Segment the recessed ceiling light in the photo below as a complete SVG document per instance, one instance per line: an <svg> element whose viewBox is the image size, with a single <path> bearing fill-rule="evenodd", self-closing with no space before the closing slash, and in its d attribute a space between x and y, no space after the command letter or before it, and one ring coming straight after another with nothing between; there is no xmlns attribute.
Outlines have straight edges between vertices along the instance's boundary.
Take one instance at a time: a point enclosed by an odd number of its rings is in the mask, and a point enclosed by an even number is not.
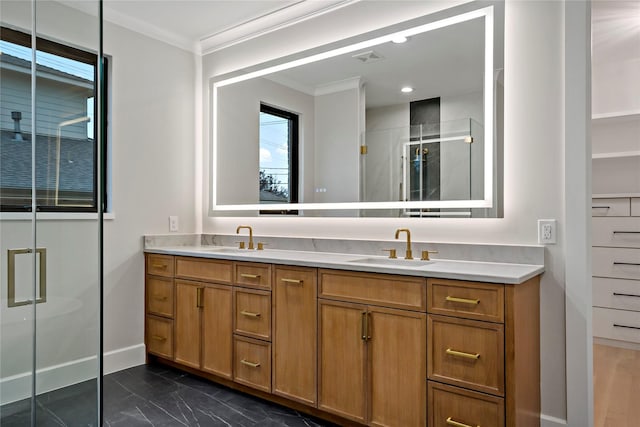
<svg viewBox="0 0 640 427"><path fill-rule="evenodd" d="M409 93L413 91L413 88L411 87L406 86L401 88L401 92L405 93Z"/></svg>
<svg viewBox="0 0 640 427"><path fill-rule="evenodd" d="M397 44L404 43L407 41L407 37L403 36L396 36L390 40L392 41L392 42Z"/></svg>

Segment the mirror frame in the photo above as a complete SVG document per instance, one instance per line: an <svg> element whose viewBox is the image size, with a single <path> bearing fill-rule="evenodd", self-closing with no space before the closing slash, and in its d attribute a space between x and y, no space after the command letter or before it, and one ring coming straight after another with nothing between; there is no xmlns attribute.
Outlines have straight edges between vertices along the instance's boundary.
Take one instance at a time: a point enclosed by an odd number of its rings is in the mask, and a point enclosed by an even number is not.
<svg viewBox="0 0 640 427"><path fill-rule="evenodd" d="M480 208L489 209L497 207L496 192L496 183L499 173L494 169L497 149L496 125L495 66L495 52L494 35L498 30L503 32L504 22L496 21L496 5L502 2L478 1L450 8L334 43L264 63L245 69L210 78L211 109L210 204L210 215L221 214L232 211L242 212L251 211L256 212L267 210L279 211L296 210L369 210L392 209L463 209ZM218 88L306 64L386 43L398 36L408 37L478 18L484 18L485 22L484 38L485 44L485 56L483 85L484 97L484 199L470 200L402 201L378 202L335 202L258 204L217 204L217 193L218 130L217 117ZM501 55L503 51L503 44L498 48ZM504 16L503 7L499 15Z"/></svg>

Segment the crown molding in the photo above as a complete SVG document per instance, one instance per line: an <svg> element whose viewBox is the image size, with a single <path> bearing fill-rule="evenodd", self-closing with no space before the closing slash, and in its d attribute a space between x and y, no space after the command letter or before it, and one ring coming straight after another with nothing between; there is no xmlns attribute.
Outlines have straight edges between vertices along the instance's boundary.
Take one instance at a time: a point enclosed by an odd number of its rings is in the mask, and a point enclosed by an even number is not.
<svg viewBox="0 0 640 427"><path fill-rule="evenodd" d="M119 12L108 7L109 3L105 3L103 11L103 16L105 20L113 24L120 26L181 49L198 54L200 53L200 44L196 41L159 27L144 21Z"/></svg>
<svg viewBox="0 0 640 427"><path fill-rule="evenodd" d="M103 16L104 20L110 23L127 29L184 50L198 54L200 53L200 43L191 39L169 31L163 28L158 27L147 22L116 11L109 7L109 2L105 2L103 8ZM87 1L59 0L55 0L60 4L82 12L92 16L97 16L98 14L96 3Z"/></svg>
<svg viewBox="0 0 640 427"><path fill-rule="evenodd" d="M337 10L362 0L330 0L320 1L302 0L293 4L244 22L200 39L200 52L203 56L229 47L273 32Z"/></svg>

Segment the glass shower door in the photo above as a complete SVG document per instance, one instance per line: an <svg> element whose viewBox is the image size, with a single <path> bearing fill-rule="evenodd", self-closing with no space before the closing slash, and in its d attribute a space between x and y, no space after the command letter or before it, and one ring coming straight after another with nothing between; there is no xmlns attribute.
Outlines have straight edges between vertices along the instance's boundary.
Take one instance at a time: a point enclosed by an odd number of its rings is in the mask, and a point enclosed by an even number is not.
<svg viewBox="0 0 640 427"><path fill-rule="evenodd" d="M1 2L0 7L0 292L0 426L74 425L95 426L100 424L101 350L101 246L103 193L101 96L101 33L99 0L82 2L82 10L73 9L56 2L37 1Z"/></svg>

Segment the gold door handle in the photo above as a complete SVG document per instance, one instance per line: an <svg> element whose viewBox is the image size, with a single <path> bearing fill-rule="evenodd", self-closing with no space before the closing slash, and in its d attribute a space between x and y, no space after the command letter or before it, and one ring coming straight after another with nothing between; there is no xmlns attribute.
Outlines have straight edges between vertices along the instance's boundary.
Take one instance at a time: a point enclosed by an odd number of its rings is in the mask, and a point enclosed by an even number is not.
<svg viewBox="0 0 640 427"><path fill-rule="evenodd" d="M477 360L480 356L481 355L477 353L473 354L464 352L457 351L450 348L446 349L446 354L453 356L471 359Z"/></svg>
<svg viewBox="0 0 640 427"><path fill-rule="evenodd" d="M303 280L299 279L294 279L282 278L281 281L285 283L294 284L302 284L303 282Z"/></svg>
<svg viewBox="0 0 640 427"><path fill-rule="evenodd" d="M241 361L242 365L243 364L250 367L255 368L259 367L260 365L260 363L251 362L247 360L243 359Z"/></svg>
<svg viewBox="0 0 640 427"><path fill-rule="evenodd" d="M447 302L454 302L468 304L476 305L480 303L480 299L470 299L460 298L449 296L445 298Z"/></svg>
<svg viewBox="0 0 640 427"><path fill-rule="evenodd" d="M152 267L154 268L163 269L167 269L168 265L164 263L152 263Z"/></svg>
<svg viewBox="0 0 640 427"><path fill-rule="evenodd" d="M168 338L164 337L158 335L154 335L151 337L155 340L160 341L166 341L167 339Z"/></svg>
<svg viewBox="0 0 640 427"><path fill-rule="evenodd" d="M167 301L168 297L164 296L157 295L153 295L152 298L159 301Z"/></svg>
<svg viewBox="0 0 640 427"><path fill-rule="evenodd" d="M474 427L471 425L459 422L453 420L452 417L448 417L446 421L447 424L452 426L459 427ZM480 427L478 424L477 427Z"/></svg>
<svg viewBox="0 0 640 427"><path fill-rule="evenodd" d="M198 308L202 308L203 306L203 298L204 288L197 288L197 296L196 307Z"/></svg>
<svg viewBox="0 0 640 427"><path fill-rule="evenodd" d="M261 316L261 313L250 312L243 310L242 309L241 314L248 317L257 318Z"/></svg>
<svg viewBox="0 0 640 427"><path fill-rule="evenodd" d="M239 275L243 278L254 279L260 278L260 275L250 274L243 273Z"/></svg>
<svg viewBox="0 0 640 427"><path fill-rule="evenodd" d="M361 339L365 341L367 340L368 334L368 329L367 312L362 312L361 315Z"/></svg>

